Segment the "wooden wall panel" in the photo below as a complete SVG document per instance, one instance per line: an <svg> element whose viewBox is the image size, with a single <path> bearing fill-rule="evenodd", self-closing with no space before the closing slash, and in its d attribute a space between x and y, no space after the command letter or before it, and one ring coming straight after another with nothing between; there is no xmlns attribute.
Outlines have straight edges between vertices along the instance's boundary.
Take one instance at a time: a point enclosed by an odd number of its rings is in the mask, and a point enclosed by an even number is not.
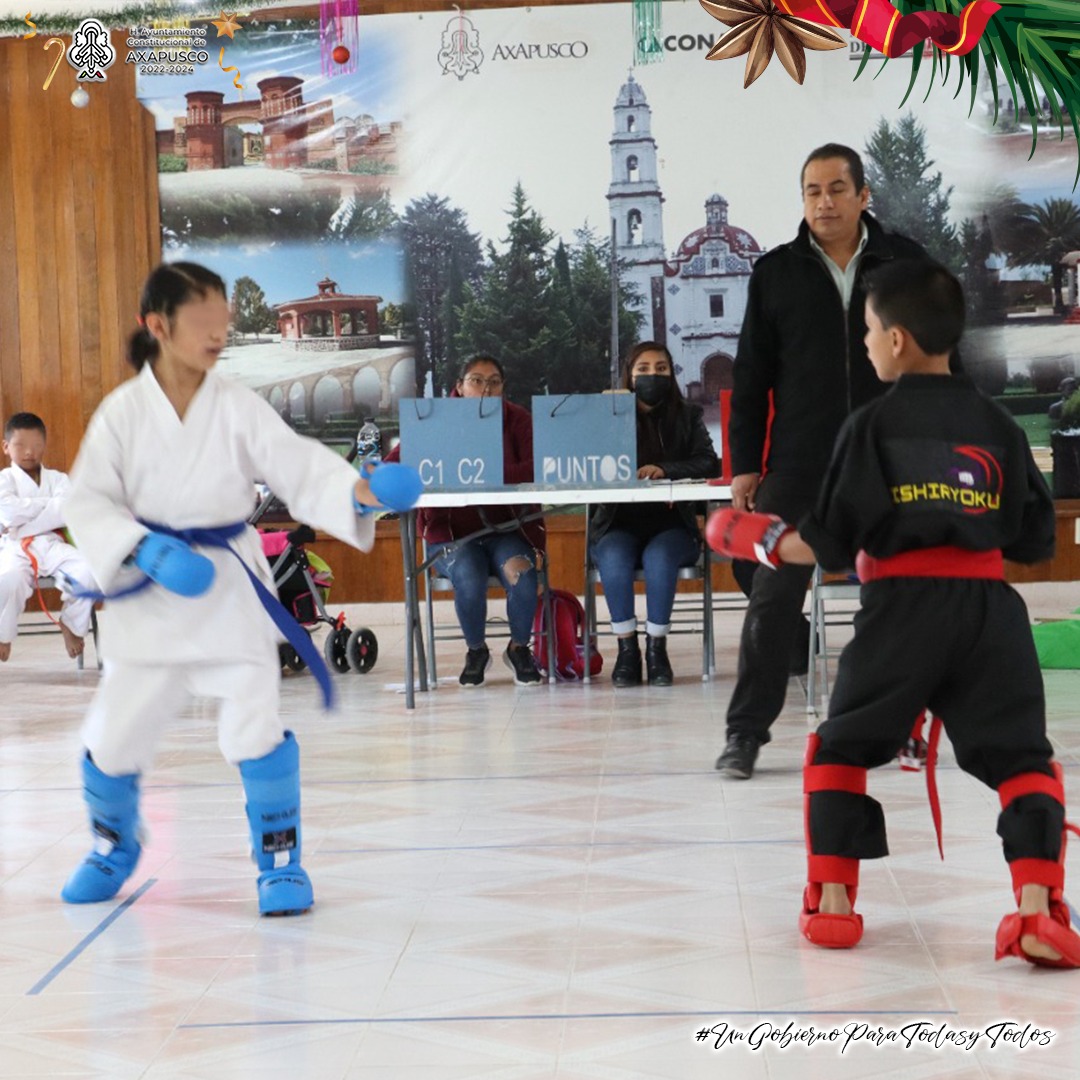
<svg viewBox="0 0 1080 1080"><path fill-rule="evenodd" d="M0 414L29 409L42 415L50 431L49 464L69 468L90 415L103 396L130 374L122 356L127 335L134 327L139 288L149 269L160 260L160 224L152 116L135 100L135 66L114 62L105 82L87 87L91 103L79 110L69 100L77 86L71 66L61 62L47 91L42 88L56 59L56 46L46 52L44 34L34 39L0 38ZM113 43L123 57L122 34L113 33Z"/></svg>

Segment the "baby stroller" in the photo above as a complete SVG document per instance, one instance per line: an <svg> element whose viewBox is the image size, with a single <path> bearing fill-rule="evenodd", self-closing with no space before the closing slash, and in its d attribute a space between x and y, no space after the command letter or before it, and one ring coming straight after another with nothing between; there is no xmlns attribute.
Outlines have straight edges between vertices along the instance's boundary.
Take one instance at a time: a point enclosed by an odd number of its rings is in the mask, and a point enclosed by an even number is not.
<svg viewBox="0 0 1080 1080"><path fill-rule="evenodd" d="M263 550L269 562L279 600L309 632L323 622L331 627L324 644L324 655L329 668L336 673L356 672L365 675L374 667L378 654L377 638L369 628L350 629L345 623L344 611L333 617L328 613L326 605L333 576L329 566L315 554L307 551L303 546L315 540L315 533L308 525L301 525L291 531L275 530L260 531ZM307 665L287 641L278 646L282 666L299 672ZM263 515L257 511L255 520Z"/></svg>

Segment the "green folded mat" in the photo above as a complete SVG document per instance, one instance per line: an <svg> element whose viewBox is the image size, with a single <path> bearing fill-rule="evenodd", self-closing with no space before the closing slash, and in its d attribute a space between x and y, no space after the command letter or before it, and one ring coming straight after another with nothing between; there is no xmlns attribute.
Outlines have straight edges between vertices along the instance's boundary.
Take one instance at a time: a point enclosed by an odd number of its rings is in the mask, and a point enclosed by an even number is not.
<svg viewBox="0 0 1080 1080"><path fill-rule="evenodd" d="M1040 667L1044 669L1080 669L1080 620L1063 619L1058 621L1045 622L1034 625L1032 631L1036 646Z"/></svg>

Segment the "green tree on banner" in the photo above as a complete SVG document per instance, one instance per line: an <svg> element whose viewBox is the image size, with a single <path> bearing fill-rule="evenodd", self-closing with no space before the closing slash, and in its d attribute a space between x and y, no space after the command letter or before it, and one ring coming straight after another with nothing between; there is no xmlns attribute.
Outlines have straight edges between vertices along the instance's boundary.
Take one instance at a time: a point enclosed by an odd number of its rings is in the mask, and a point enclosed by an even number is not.
<svg viewBox="0 0 1080 1080"><path fill-rule="evenodd" d="M942 172L930 173L934 162L927 157L925 128L909 113L892 126L883 117L865 147L866 179L871 191L871 210L886 228L900 233L920 243L933 258L955 271L960 269L963 258L956 229L949 220L951 186L943 189Z"/></svg>
<svg viewBox="0 0 1080 1080"><path fill-rule="evenodd" d="M545 373L545 386L548 393L560 393L580 389L579 372L580 344L577 323L579 305L572 278L570 258L564 243L560 238L553 256L550 288L552 348Z"/></svg>
<svg viewBox="0 0 1080 1080"><path fill-rule="evenodd" d="M529 204L521 184L515 185L505 251L500 252L489 241L486 265L478 283L466 289L466 300L460 311L460 326L454 342L463 355L480 352L498 357L512 374L507 396L520 403L527 403L531 396L546 392L553 355L561 355L571 347L569 320L553 320L552 265L546 249L555 235L545 226L541 217Z"/></svg>
<svg viewBox="0 0 1080 1080"><path fill-rule="evenodd" d="M984 212L980 222L968 217L960 224L959 237L963 258L959 276L964 288L965 298L967 302L967 324L972 327L1004 322L1004 297L997 270L993 269L990 264L995 252L995 239L988 214Z"/></svg>
<svg viewBox="0 0 1080 1080"><path fill-rule="evenodd" d="M1062 297L1064 270L1061 259L1070 252L1080 250L1080 209L1070 198L1048 198L1041 204L1018 203L1008 253L1010 262L1018 266L1048 266L1052 282L1055 314L1064 314L1065 307Z"/></svg>
<svg viewBox="0 0 1080 1080"><path fill-rule="evenodd" d="M405 305L401 305L388 301L378 312L380 333L386 335L400 338L405 336L404 331L408 314Z"/></svg>
<svg viewBox="0 0 1080 1080"><path fill-rule="evenodd" d="M432 193L411 201L401 217L400 226L404 250L406 287L413 300L410 315L414 320L417 339L417 377L421 387L430 372L436 393L452 388L456 374L456 354L453 348L456 314L464 300L466 285L478 278L482 262L480 238L469 230L465 213Z"/></svg>
<svg viewBox="0 0 1080 1080"><path fill-rule="evenodd" d="M570 272L574 297L574 320L577 349L574 371L570 384L575 390L595 392L609 387L611 379L611 272L609 240L599 240L591 226L575 231L575 243L570 252ZM637 299L636 290L623 279L619 286L618 307L619 350L624 356L629 347L637 341L643 316L633 308Z"/></svg>
<svg viewBox="0 0 1080 1080"><path fill-rule="evenodd" d="M273 332L277 327L277 315L267 304L265 293L255 280L249 276L242 276L235 281L231 302L234 328L241 334L253 333L258 337L259 332Z"/></svg>

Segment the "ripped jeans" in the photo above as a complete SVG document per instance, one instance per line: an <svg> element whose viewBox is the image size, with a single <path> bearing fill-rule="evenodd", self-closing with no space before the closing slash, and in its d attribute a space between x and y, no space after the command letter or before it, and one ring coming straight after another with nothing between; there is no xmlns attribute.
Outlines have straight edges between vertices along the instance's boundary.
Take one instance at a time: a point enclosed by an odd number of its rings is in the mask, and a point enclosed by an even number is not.
<svg viewBox="0 0 1080 1080"><path fill-rule="evenodd" d="M512 641L521 645L530 642L537 603L538 580L535 564L536 557L532 545L518 532L493 534L477 538L452 549L447 555L438 557L433 564L437 573L450 579L454 588L455 611L468 648L477 648L485 642L488 578L497 575L507 592L507 617ZM530 567L515 578L504 569L516 556L527 560ZM449 545L444 544L431 544L428 554L434 554Z"/></svg>

